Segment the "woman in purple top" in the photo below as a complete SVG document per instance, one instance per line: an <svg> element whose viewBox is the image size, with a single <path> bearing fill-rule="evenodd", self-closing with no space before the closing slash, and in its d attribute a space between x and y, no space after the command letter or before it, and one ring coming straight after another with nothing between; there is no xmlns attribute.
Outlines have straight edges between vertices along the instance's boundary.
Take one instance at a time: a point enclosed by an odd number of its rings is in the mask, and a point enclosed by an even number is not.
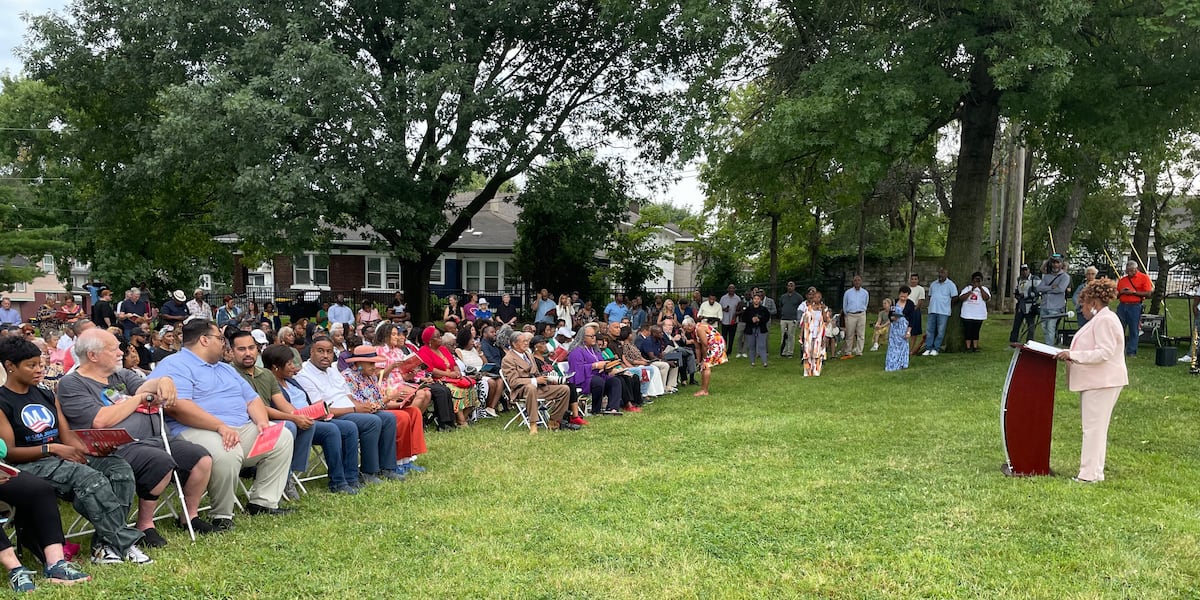
<svg viewBox="0 0 1200 600"><path fill-rule="evenodd" d="M618 378L608 373L609 369L619 366L619 361L606 361L596 347L596 339L597 331L594 325L588 325L583 328L578 337L581 342L572 349L568 356L569 370L574 373L571 383L589 392L592 400L592 413L617 416L621 415L622 385ZM607 408L601 413L601 399L607 395L608 399Z"/></svg>

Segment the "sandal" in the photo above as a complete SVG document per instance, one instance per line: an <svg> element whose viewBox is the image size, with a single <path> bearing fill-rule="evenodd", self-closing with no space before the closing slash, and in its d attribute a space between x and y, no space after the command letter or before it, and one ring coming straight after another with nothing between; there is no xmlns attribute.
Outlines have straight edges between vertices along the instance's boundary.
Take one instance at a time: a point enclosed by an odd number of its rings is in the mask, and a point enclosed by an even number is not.
<svg viewBox="0 0 1200 600"><path fill-rule="evenodd" d="M614 409L605 409L599 414L610 416L619 416L622 414L620 410Z"/></svg>

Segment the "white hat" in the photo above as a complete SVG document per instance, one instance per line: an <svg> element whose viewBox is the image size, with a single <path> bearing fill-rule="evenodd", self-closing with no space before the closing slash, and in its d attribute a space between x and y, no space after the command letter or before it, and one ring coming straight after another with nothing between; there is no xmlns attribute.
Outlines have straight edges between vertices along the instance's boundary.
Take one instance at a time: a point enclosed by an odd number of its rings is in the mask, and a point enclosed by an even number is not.
<svg viewBox="0 0 1200 600"><path fill-rule="evenodd" d="M181 302L186 302L187 298L182 290L175 290L172 295L176 301Z"/></svg>
<svg viewBox="0 0 1200 600"><path fill-rule="evenodd" d="M269 344L268 339L264 331L260 329L251 329L251 335L255 342L259 344Z"/></svg>
<svg viewBox="0 0 1200 600"><path fill-rule="evenodd" d="M570 329L564 326L557 329L555 333L556 336L561 336L570 339L574 337L574 332Z"/></svg>
<svg viewBox="0 0 1200 600"><path fill-rule="evenodd" d="M478 300L478 304L481 305L487 305L488 303L487 299L485 298L481 298Z"/></svg>

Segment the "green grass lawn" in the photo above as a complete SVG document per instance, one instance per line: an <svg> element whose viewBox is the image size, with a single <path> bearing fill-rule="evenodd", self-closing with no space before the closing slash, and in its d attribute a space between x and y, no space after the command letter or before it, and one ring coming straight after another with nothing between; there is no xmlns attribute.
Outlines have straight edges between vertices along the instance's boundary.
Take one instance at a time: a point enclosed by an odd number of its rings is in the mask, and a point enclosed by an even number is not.
<svg viewBox="0 0 1200 600"><path fill-rule="evenodd" d="M909 371L884 373L882 351L851 361L831 361L820 379L803 379L798 361L773 358L769 370L751 370L744 358L715 369L711 398L695 399L688 392L664 398L639 415L595 418L582 432L537 435L501 430L504 420L492 420L464 432L429 435L428 473L408 482L375 486L356 497L331 497L319 482L290 517L238 517L236 531L190 544L185 534L165 526L171 546L154 552L154 566L87 567L97 580L86 586L41 593L62 598L290 598L295 597L504 598L1200 598L1200 456L1197 451L1197 380L1184 367L1156 368L1149 348L1130 364L1131 383L1118 402L1110 432L1107 481L1092 487L1073 483L1080 443L1078 396L1065 390L1060 368L1051 477L1008 480L1000 474L999 399L1009 361L1007 320L993 319L984 327L984 353L915 357Z"/></svg>

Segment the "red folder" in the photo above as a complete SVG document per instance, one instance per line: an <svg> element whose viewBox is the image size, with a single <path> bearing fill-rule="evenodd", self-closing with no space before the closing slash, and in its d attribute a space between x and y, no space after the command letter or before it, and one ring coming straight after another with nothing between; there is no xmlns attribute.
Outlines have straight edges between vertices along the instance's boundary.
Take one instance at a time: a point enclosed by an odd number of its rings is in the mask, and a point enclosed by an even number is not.
<svg viewBox="0 0 1200 600"><path fill-rule="evenodd" d="M107 456L120 446L135 441L125 429L112 429L82 429L74 430L88 448L87 454L99 457Z"/></svg>
<svg viewBox="0 0 1200 600"><path fill-rule="evenodd" d="M420 357L416 354L412 354L401 361L399 369L402 373L408 373L416 370L420 368L422 364Z"/></svg>
<svg viewBox="0 0 1200 600"><path fill-rule="evenodd" d="M551 361L557 363L566 361L568 356L568 352L566 348L561 345L555 348L551 356Z"/></svg>
<svg viewBox="0 0 1200 600"><path fill-rule="evenodd" d="M270 425L261 431L249 453L246 458L252 458L269 451L273 449L281 434L284 427L283 422L275 422Z"/></svg>
<svg viewBox="0 0 1200 600"><path fill-rule="evenodd" d="M295 414L309 417L315 420L318 420L324 417L328 413L325 402L322 401L317 403L295 410Z"/></svg>

